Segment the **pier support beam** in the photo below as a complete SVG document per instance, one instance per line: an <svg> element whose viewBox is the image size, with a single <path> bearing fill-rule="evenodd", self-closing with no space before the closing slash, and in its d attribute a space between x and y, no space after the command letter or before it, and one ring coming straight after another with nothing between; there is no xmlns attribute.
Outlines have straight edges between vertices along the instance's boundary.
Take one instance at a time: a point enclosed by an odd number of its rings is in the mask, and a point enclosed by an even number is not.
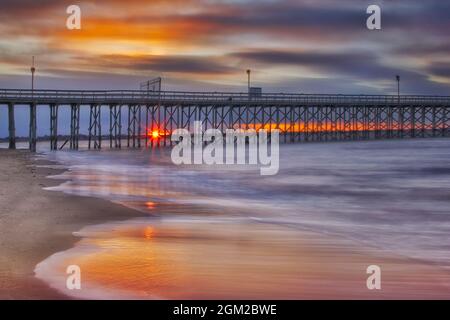
<svg viewBox="0 0 450 320"><path fill-rule="evenodd" d="M29 134L29 150L32 152L36 152L37 135L36 130L37 130L36 119L36 104L31 102L30 107L30 115Z"/></svg>
<svg viewBox="0 0 450 320"><path fill-rule="evenodd" d="M91 105L90 108L90 118L89 133L88 146L90 150L92 144L94 149L101 149L102 136L101 133L101 106L99 105Z"/></svg>
<svg viewBox="0 0 450 320"><path fill-rule="evenodd" d="M71 107L71 113L70 134L70 149L73 150L78 150L79 146L79 138L80 116L80 105L76 104L72 104Z"/></svg>
<svg viewBox="0 0 450 320"><path fill-rule="evenodd" d="M121 106L114 105L110 105L110 148L121 148L121 134L122 130L121 119Z"/></svg>
<svg viewBox="0 0 450 320"><path fill-rule="evenodd" d="M161 125L160 124L160 106L159 105L155 105L147 107L147 116L146 114L147 119L150 119L150 123L148 124L148 120L145 121L148 125L146 129L150 131L151 138L150 139L150 147L159 146L160 146L160 138L155 139L152 135L153 135L153 132L160 132Z"/></svg>
<svg viewBox="0 0 450 320"><path fill-rule="evenodd" d="M15 120L14 109L14 105L13 103L9 103L8 106L8 116L9 122L8 120L9 126L8 128L9 132L9 149L16 149L15 129Z"/></svg>
<svg viewBox="0 0 450 320"><path fill-rule="evenodd" d="M53 150L57 150L58 148L58 140L57 142L58 136L58 110L59 106L55 104L51 104L50 107L50 149Z"/></svg>
<svg viewBox="0 0 450 320"><path fill-rule="evenodd" d="M127 145L128 147L132 146L133 148L137 147L140 148L141 146L141 106L139 105L130 105L128 114L129 115L128 120L128 126ZM132 145L130 145L130 142L132 142Z"/></svg>
<svg viewBox="0 0 450 320"><path fill-rule="evenodd" d="M443 108L443 118L442 123L443 121L442 128L442 136L445 137L449 136L450 120L450 106L447 106Z"/></svg>

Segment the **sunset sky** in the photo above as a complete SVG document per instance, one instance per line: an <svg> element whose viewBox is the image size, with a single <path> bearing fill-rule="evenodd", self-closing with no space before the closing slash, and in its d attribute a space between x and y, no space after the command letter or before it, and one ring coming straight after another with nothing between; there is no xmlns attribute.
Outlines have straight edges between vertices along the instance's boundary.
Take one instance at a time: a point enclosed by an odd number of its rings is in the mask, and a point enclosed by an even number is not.
<svg viewBox="0 0 450 320"><path fill-rule="evenodd" d="M252 69L253 84L264 88L266 92L342 93L392 93L396 91L395 74L402 75L402 93L450 95L450 1L436 0L391 0L387 1L363 0L158 0L87 0L83 1L35 0L0 0L0 88L30 88L29 65L33 54L37 60L37 88L80 89L138 89L140 81L162 75L164 89L181 90L246 91L246 69ZM366 27L366 10L369 4L379 4L382 9L382 31L369 31ZM82 12L82 30L66 30L67 7L72 4L80 5Z"/></svg>

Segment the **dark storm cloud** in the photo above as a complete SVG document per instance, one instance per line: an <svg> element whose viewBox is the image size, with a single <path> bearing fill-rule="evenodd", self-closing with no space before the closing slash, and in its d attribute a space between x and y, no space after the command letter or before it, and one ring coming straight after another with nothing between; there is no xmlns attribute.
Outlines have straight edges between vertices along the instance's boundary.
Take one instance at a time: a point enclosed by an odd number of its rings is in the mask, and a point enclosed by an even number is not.
<svg viewBox="0 0 450 320"><path fill-rule="evenodd" d="M122 68L139 72L154 71L152 72L185 73L210 74L226 74L236 71L236 69L229 66L221 61L220 57L211 57L205 56L199 57L195 56L173 55L157 55L138 56L116 55L108 55L104 56L87 58L85 57L78 57L77 60L89 64L93 67L108 66L113 69Z"/></svg>
<svg viewBox="0 0 450 320"><path fill-rule="evenodd" d="M378 80L389 79L398 74L407 74L411 77L417 77L417 73L396 68L384 65L376 54L369 52L339 52L335 53L331 52L296 52L257 50L259 51L234 53L231 56L246 60L250 63L258 63L270 65L286 65L302 67L306 67L315 70L319 70L328 74L332 77L343 75L358 77L362 79L369 79Z"/></svg>
<svg viewBox="0 0 450 320"><path fill-rule="evenodd" d="M431 64L428 69L431 74L436 76L441 77L448 78L450 81L450 62L437 62Z"/></svg>
<svg viewBox="0 0 450 320"><path fill-rule="evenodd" d="M365 20L365 11L360 9L364 7L355 8L350 10L323 8L302 7L297 5L292 6L275 5L263 6L260 8L253 8L249 7L242 10L231 10L228 12L220 14L201 14L192 16L192 18L200 22L223 26L225 29L240 30L267 31L269 32L281 29L285 31L289 31L295 34L302 30L300 28L307 28L316 27L325 28L332 26L337 30L340 28L348 29L353 28L359 29L361 25Z"/></svg>
<svg viewBox="0 0 450 320"><path fill-rule="evenodd" d="M433 39L426 39L426 38L421 41L417 43L408 44L404 45L400 44L393 49L391 53L396 54L405 55L417 57L426 57L436 55L450 55L450 42L445 42L437 41Z"/></svg>
<svg viewBox="0 0 450 320"><path fill-rule="evenodd" d="M200 73L220 73L222 74L231 72L236 70L217 61L213 58L203 57L181 56L160 56L156 57L147 57L131 64L133 68L140 70L142 69L163 72Z"/></svg>
<svg viewBox="0 0 450 320"><path fill-rule="evenodd" d="M65 12L66 8L74 2L73 0L0 0L0 15L3 21L13 21L20 22L19 18L26 18L32 20L39 19L43 17L47 16L47 19L51 19L48 13L58 10Z"/></svg>
<svg viewBox="0 0 450 320"><path fill-rule="evenodd" d="M340 53L326 52L303 52L305 51L298 52L274 50L254 50L256 51L251 51L232 53L231 56L256 62L271 64L285 64L303 66L321 66L327 68L347 69L347 68L364 65L374 62L375 56L371 53L366 52L356 53L348 53L344 52Z"/></svg>

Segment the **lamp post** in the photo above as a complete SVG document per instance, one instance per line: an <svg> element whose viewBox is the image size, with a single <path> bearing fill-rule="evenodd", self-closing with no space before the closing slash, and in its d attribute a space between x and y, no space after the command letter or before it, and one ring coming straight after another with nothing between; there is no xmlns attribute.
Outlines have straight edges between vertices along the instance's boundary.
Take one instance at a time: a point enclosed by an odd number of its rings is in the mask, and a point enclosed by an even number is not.
<svg viewBox="0 0 450 320"><path fill-rule="evenodd" d="M247 69L246 72L248 76L248 92L250 95L250 84L251 70L249 69Z"/></svg>
<svg viewBox="0 0 450 320"><path fill-rule="evenodd" d="M396 75L397 86L398 100L399 105L400 103L400 76L398 75Z"/></svg>

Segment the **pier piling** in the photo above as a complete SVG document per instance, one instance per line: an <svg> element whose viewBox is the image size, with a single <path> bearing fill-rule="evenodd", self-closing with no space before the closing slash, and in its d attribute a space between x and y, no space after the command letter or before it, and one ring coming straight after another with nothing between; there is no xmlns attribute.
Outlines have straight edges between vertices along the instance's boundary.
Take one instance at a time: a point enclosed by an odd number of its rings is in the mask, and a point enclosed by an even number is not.
<svg viewBox="0 0 450 320"><path fill-rule="evenodd" d="M37 136L37 131L36 110L37 106L36 103L31 103L29 108L30 108L29 137L29 150L32 152L36 152Z"/></svg>
<svg viewBox="0 0 450 320"><path fill-rule="evenodd" d="M9 103L8 106L8 121L9 141L9 149L16 149L16 145L15 128L15 122L14 105L13 103Z"/></svg>
<svg viewBox="0 0 450 320"><path fill-rule="evenodd" d="M55 104L50 104L50 149L53 150L57 150L58 148L58 110L59 106Z"/></svg>
<svg viewBox="0 0 450 320"><path fill-rule="evenodd" d="M70 132L70 149L73 150L78 150L79 146L79 138L80 116L80 105L76 104L71 104L70 108L71 108Z"/></svg>
<svg viewBox="0 0 450 320"><path fill-rule="evenodd" d="M101 149L102 138L101 127L101 105L96 104L92 104L90 107L90 121L88 137L88 147L90 150L92 146L95 149Z"/></svg>

